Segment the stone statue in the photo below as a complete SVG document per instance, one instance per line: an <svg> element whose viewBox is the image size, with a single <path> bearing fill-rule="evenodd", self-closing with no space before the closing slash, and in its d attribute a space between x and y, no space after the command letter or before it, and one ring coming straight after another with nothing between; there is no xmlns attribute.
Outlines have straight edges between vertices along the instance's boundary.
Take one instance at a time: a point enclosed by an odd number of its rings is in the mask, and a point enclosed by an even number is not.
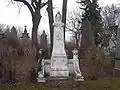
<svg viewBox="0 0 120 90"><path fill-rule="evenodd" d="M38 76L37 81L40 82L46 82L46 79L44 77L44 59L42 59L41 66L41 70L38 72Z"/></svg>
<svg viewBox="0 0 120 90"><path fill-rule="evenodd" d="M42 77L44 77L44 59L42 59L41 66L41 71L38 72L39 75L37 76Z"/></svg>
<svg viewBox="0 0 120 90"><path fill-rule="evenodd" d="M62 77L66 78L64 77L68 78L69 76L68 64L67 66L68 62L67 56L65 51L64 36L64 31L63 27L64 23L62 23L62 14L61 16L60 12L57 12L56 16L55 17L54 28L53 43L53 47L51 59L51 64L50 77L54 77L54 78L58 77Z"/></svg>
<svg viewBox="0 0 120 90"><path fill-rule="evenodd" d="M82 75L79 67L79 63L78 54L78 50L76 48L72 51L73 53L73 66L76 77L76 80L79 81L84 81L84 79Z"/></svg>
<svg viewBox="0 0 120 90"><path fill-rule="evenodd" d="M55 17L55 22L61 22L62 20L62 16L59 11L58 11Z"/></svg>

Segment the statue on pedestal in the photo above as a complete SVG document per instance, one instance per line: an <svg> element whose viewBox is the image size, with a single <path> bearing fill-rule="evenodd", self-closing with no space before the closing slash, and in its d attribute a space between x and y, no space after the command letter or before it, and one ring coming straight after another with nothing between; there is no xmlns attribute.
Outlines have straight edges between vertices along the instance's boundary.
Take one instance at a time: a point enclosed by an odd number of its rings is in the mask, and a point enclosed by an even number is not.
<svg viewBox="0 0 120 90"><path fill-rule="evenodd" d="M73 66L74 72L76 77L75 78L76 81L80 81L78 80L83 81L84 81L84 79L82 75L79 67L79 63L78 54L78 50L76 48L72 51L73 53Z"/></svg>
<svg viewBox="0 0 120 90"><path fill-rule="evenodd" d="M66 79L67 81L70 77L70 75L75 75L74 79L76 80L74 81L84 81L83 76L82 77L81 72L79 66L78 54L78 50L76 49L73 50L73 59L68 59L66 54L64 40L64 31L63 27L64 23L62 23L62 15L58 12L55 17L55 21L53 25L54 25L54 29L53 42L53 46L51 59L42 59L42 64L41 71L37 74L39 74L38 77L38 82L42 82L46 80L45 79L44 75L48 75L49 78L46 77L46 79L55 80L62 79L60 80Z"/></svg>

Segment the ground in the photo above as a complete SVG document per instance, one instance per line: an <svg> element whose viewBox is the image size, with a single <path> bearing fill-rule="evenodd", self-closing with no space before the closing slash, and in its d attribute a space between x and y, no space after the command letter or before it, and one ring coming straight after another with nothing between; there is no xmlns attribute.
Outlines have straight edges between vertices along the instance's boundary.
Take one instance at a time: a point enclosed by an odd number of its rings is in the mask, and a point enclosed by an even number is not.
<svg viewBox="0 0 120 90"><path fill-rule="evenodd" d="M82 85L76 86L64 87L60 86L62 87L56 86L51 86L44 84L1 84L0 86L0 90L120 90L120 77L110 77L106 78L98 80L85 81L80 84Z"/></svg>

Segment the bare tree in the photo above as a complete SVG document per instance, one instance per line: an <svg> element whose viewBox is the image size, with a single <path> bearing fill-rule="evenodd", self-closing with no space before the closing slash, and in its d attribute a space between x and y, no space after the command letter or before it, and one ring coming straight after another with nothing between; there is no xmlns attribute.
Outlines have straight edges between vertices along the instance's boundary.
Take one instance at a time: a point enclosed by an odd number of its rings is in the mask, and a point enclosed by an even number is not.
<svg viewBox="0 0 120 90"><path fill-rule="evenodd" d="M41 0L13 0L14 1L23 3L26 7L27 5L27 7L29 10L31 14L32 18L32 24L33 22L32 29L32 42L36 47L38 43L37 38L37 33L39 24L42 16L41 15L40 11L47 3L48 5L48 1L44 2ZM12 0L11 0L11 1L12 1Z"/></svg>
<svg viewBox="0 0 120 90"><path fill-rule="evenodd" d="M77 8L76 11L74 11L70 12L70 16L68 16L66 28L68 31L72 32L72 35L75 41L76 47L78 48L79 47L79 43L81 34L81 22L82 22L80 13L81 12L77 11Z"/></svg>
<svg viewBox="0 0 120 90"><path fill-rule="evenodd" d="M49 21L50 33L50 42L51 40L50 49L51 49L50 52L52 52L53 42L53 37L54 29L53 24L54 20L53 13L53 7L52 0L48 0L48 5L47 9Z"/></svg>
<svg viewBox="0 0 120 90"><path fill-rule="evenodd" d="M104 27L106 31L108 37L106 37L110 39L104 42L108 42L109 44L109 42L112 43L112 47L113 46L111 49L111 45L109 49L111 50L112 48L113 50L116 45L116 37L119 23L120 19L119 20L120 16L120 6L119 5L111 4L113 5L103 7L102 9L102 13L104 22Z"/></svg>
<svg viewBox="0 0 120 90"><path fill-rule="evenodd" d="M5 28L5 24L0 24L0 31L3 31Z"/></svg>

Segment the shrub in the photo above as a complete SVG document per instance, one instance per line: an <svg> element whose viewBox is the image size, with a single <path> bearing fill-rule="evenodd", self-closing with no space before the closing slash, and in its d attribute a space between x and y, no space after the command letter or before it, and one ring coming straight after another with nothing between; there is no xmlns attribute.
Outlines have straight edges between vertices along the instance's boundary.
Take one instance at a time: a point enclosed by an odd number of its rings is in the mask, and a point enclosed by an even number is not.
<svg viewBox="0 0 120 90"><path fill-rule="evenodd" d="M90 48L86 54L86 57L84 61L84 67L85 65L84 70L84 75L86 79L93 79L91 80L102 78L100 77L108 76L108 74L112 74L107 72L110 71L108 72L112 71L113 66L111 62L107 61L106 58L104 51L105 50L101 47L96 47L94 46Z"/></svg>

